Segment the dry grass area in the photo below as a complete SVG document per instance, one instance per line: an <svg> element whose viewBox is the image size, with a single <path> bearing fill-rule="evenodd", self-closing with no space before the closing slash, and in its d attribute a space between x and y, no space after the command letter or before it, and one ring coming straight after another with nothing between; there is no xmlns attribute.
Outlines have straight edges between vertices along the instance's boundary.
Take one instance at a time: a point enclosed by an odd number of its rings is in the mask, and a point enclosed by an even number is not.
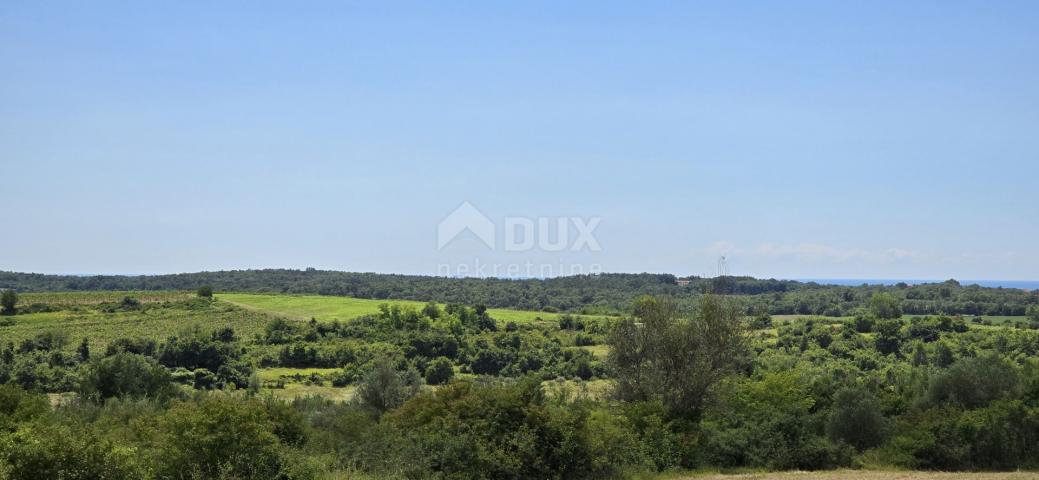
<svg viewBox="0 0 1039 480"><path fill-rule="evenodd" d="M840 470L842 471L760 473L727 475L721 474L706 474L689 476L667 477L671 480L1035 480L1039 479L1039 472L1015 472L981 473L964 472L956 473L907 471L880 471Z"/></svg>

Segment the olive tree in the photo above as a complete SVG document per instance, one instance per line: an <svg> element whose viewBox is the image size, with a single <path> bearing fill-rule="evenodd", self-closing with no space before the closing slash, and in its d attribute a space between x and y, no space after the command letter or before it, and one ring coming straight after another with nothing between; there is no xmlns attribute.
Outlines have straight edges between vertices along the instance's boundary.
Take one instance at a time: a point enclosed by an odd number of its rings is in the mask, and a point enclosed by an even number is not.
<svg viewBox="0 0 1039 480"><path fill-rule="evenodd" d="M632 318L623 320L613 328L608 339L611 350L607 361L616 379L616 396L627 401L661 400L673 415L695 418L699 415L710 388L720 380L737 369L747 347L743 312L737 305L718 296L703 295L693 315L688 318L682 315L674 302L665 298L644 297L636 301Z"/></svg>
<svg viewBox="0 0 1039 480"><path fill-rule="evenodd" d="M422 381L417 371L412 369L402 372L396 370L391 359L384 357L376 360L371 371L363 378L358 387L357 398L360 403L372 409L380 414L398 407L418 392Z"/></svg>

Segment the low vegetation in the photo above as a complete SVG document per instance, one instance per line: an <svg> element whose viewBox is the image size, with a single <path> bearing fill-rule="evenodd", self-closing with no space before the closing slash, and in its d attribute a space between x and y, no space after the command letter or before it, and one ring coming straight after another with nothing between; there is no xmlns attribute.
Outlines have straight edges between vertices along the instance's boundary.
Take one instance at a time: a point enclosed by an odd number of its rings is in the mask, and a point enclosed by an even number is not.
<svg viewBox="0 0 1039 480"><path fill-rule="evenodd" d="M22 293L0 327L0 478L620 478L702 470L802 470L874 468L971 471L1039 468L1039 331L976 322L972 316L909 315L900 296L878 291L849 317L777 316L728 296L699 295L693 304L672 296L639 296L618 316L496 310L477 304L359 300L339 297L210 293L189 287L182 292Z"/></svg>

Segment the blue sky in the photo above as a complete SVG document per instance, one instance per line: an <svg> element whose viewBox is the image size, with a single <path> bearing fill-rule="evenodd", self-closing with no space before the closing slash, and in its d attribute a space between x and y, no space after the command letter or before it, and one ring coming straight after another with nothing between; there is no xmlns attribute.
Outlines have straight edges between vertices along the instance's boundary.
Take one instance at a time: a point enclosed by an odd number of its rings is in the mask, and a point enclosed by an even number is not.
<svg viewBox="0 0 1039 480"><path fill-rule="evenodd" d="M1034 2L370 2L270 2L8 2L0 5L0 199L8 220L0 237L0 269L57 273L150 273L260 267L314 267L356 271L434 273L443 263L538 263L594 265L605 271L643 271L714 275L718 256L727 255L730 273L780 277L1036 279L1039 275L1037 191L1039 149L1039 5ZM502 228L506 217L599 219L596 251L502 251L465 236L437 249L437 223L466 201Z"/></svg>

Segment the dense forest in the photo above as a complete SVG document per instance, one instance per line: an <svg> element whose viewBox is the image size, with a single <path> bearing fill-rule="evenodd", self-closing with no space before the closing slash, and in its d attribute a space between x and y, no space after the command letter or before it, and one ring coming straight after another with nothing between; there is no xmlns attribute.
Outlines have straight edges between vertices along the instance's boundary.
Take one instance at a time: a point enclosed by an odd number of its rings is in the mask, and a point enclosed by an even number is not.
<svg viewBox="0 0 1039 480"><path fill-rule="evenodd" d="M626 313L633 300L642 295L665 295L690 304L701 293L732 295L748 310L765 310L774 315L791 314L837 316L851 316L863 307L874 293L885 292L898 298L904 313L912 315L976 315L1021 316L1039 302L1039 291L981 287L976 285L961 285L954 280L934 284L881 286L867 285L853 287L745 277L690 278L690 284L679 286L675 276L668 274L613 274L585 275L540 279L455 278L314 270L267 269L141 276L71 276L0 272L0 287L24 292L122 290L193 290L200 285L210 285L219 291L322 294L378 299L397 299L485 305L491 307L582 313Z"/></svg>

